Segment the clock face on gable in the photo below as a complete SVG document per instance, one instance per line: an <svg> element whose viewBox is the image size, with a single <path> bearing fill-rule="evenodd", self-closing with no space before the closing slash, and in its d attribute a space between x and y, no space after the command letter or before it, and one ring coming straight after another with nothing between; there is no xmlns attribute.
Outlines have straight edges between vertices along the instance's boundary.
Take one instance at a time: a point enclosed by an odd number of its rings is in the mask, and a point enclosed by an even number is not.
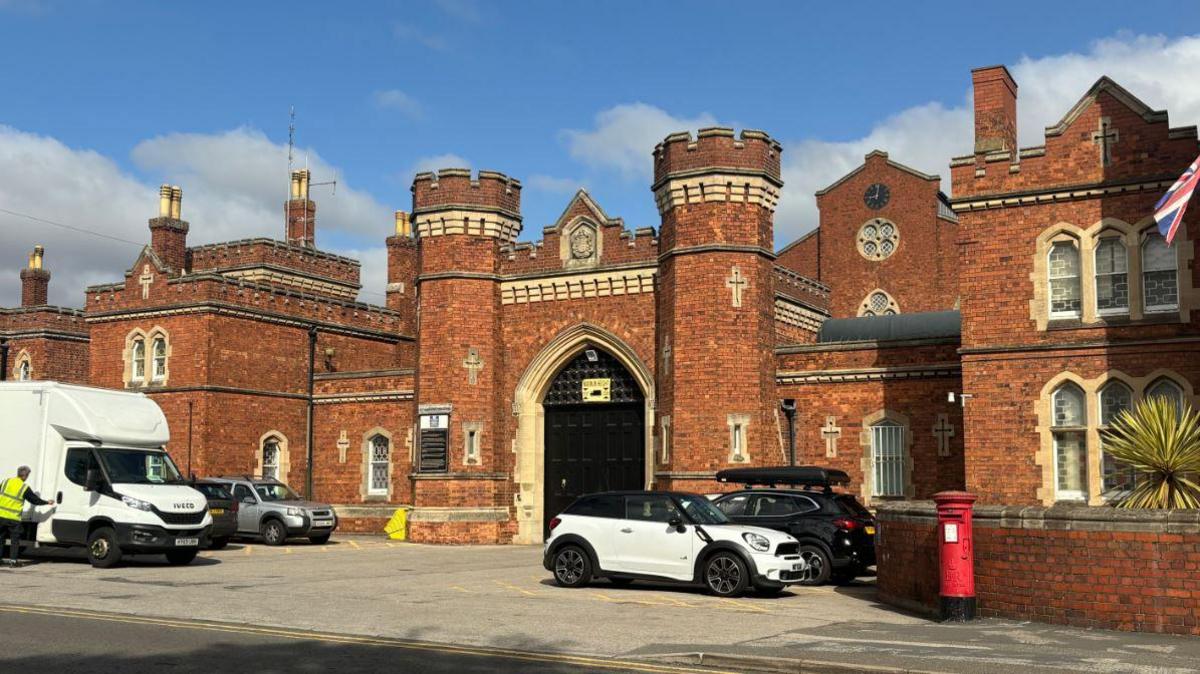
<svg viewBox="0 0 1200 674"><path fill-rule="evenodd" d="M870 208L876 210L880 209L888 203L890 196L890 190L884 183L874 183L867 188L864 194L864 203Z"/></svg>

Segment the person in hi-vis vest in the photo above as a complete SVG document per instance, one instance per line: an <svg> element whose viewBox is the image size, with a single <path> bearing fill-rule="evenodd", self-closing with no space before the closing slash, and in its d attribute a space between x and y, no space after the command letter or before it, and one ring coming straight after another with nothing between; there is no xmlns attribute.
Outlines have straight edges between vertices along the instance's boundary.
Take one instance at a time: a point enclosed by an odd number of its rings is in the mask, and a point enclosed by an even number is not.
<svg viewBox="0 0 1200 674"><path fill-rule="evenodd" d="M43 499L25 484L31 471L28 466L21 466L17 472L17 476L0 481L0 542L9 539L9 557L3 561L6 566L16 567L19 556L21 533L21 515L25 501L37 506L54 506L56 501Z"/></svg>

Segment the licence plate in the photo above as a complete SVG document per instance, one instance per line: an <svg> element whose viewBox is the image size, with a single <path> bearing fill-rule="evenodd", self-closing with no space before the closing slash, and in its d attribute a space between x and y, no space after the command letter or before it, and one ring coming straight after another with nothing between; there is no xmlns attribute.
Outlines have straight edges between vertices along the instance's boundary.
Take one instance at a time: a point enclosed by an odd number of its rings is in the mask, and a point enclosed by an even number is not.
<svg viewBox="0 0 1200 674"><path fill-rule="evenodd" d="M222 508L217 508L215 509L211 509L210 512L212 515L217 516L224 515L226 511Z"/></svg>
<svg viewBox="0 0 1200 674"><path fill-rule="evenodd" d="M174 544L178 547L195 547L199 545L199 538L177 538Z"/></svg>
<svg viewBox="0 0 1200 674"><path fill-rule="evenodd" d="M876 532L876 528L873 526L866 526L865 529L866 534L870 535L874 535Z"/></svg>
<svg viewBox="0 0 1200 674"><path fill-rule="evenodd" d="M313 527L329 527L333 526L333 520L318 520L313 523Z"/></svg>

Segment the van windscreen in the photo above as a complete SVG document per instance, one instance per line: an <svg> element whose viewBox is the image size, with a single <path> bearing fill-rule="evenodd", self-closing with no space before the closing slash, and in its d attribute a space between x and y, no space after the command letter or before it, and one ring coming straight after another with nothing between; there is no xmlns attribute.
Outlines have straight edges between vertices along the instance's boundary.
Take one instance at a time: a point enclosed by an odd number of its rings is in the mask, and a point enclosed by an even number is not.
<svg viewBox="0 0 1200 674"><path fill-rule="evenodd" d="M183 480L170 458L165 452L105 448L101 448L97 451L111 482L115 484L182 484Z"/></svg>

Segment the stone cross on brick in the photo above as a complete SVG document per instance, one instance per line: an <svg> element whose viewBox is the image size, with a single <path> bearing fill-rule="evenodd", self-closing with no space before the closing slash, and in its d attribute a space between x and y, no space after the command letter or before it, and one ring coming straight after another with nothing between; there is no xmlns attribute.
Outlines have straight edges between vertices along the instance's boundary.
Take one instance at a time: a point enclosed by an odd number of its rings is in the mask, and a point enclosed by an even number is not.
<svg viewBox="0 0 1200 674"><path fill-rule="evenodd" d="M826 457L837 457L837 442L841 435L841 429L836 424L836 417L827 415L825 424L821 429L821 434L825 441L826 447Z"/></svg>
<svg viewBox="0 0 1200 674"><path fill-rule="evenodd" d="M1104 117L1100 119L1097 131L1093 132L1092 137L1093 144L1099 145L1103 167L1111 165L1112 157L1112 145L1119 141L1119 134L1118 130L1111 126L1110 118Z"/></svg>
<svg viewBox="0 0 1200 674"><path fill-rule="evenodd" d="M463 360L463 365L468 371L468 379L470 384L474 385L478 383L478 373L483 368L484 364L479 355L478 350L470 347L467 358Z"/></svg>
<svg viewBox="0 0 1200 674"><path fill-rule="evenodd" d="M955 433L955 429L949 422L947 413L938 414L937 421L932 429L933 435L937 438L938 451L938 455L944 457L950 455L950 438L954 437Z"/></svg>
<svg viewBox="0 0 1200 674"><path fill-rule="evenodd" d="M672 346L671 348L670 337L669 335L664 338L664 344L662 348L662 370L664 375L669 375L671 370Z"/></svg>
<svg viewBox="0 0 1200 674"><path fill-rule="evenodd" d="M339 452L339 463L345 463L347 459L347 452L350 446L350 442L346 430L341 430L339 438L337 441L336 446Z"/></svg>
<svg viewBox="0 0 1200 674"><path fill-rule="evenodd" d="M748 282L741 274L739 267L733 266L731 269L731 275L725 281L726 287L731 289L732 293L732 307L742 307L742 296L744 288L748 286Z"/></svg>
<svg viewBox="0 0 1200 674"><path fill-rule="evenodd" d="M143 272L138 281L142 289L142 299L148 299L151 285L154 280L154 276L151 272L150 265L146 264L143 268Z"/></svg>

